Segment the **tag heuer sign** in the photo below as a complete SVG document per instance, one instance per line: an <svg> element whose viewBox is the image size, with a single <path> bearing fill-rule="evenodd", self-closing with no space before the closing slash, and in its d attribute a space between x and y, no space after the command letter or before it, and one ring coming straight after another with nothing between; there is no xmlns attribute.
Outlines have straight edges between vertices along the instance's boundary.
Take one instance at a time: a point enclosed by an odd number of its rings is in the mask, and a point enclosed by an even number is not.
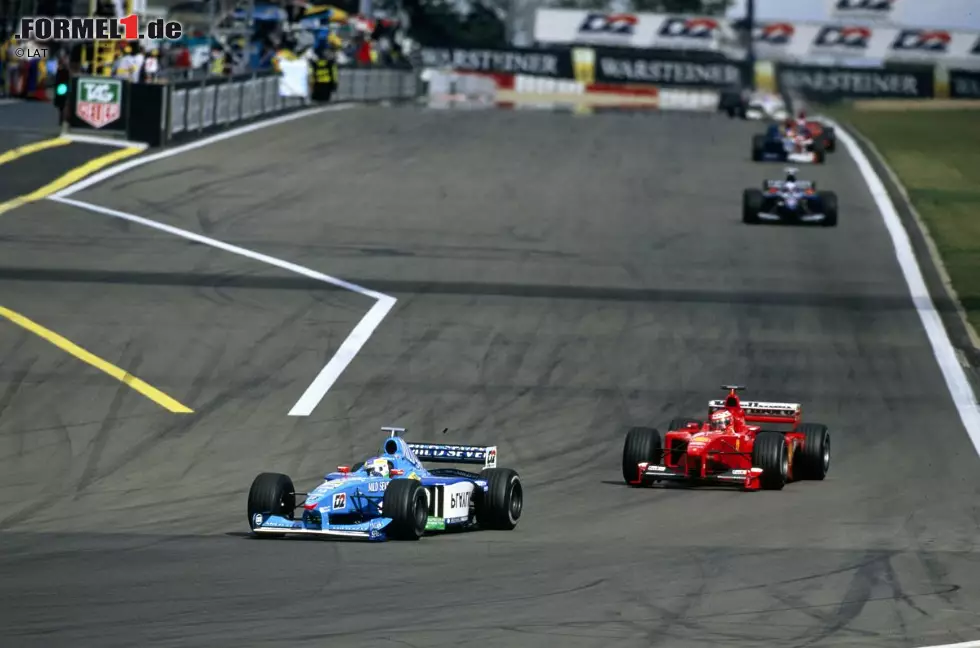
<svg viewBox="0 0 980 648"><path fill-rule="evenodd" d="M122 81L112 79L90 78L78 78L75 113L78 118L95 128L101 128L121 118L122 92Z"/></svg>

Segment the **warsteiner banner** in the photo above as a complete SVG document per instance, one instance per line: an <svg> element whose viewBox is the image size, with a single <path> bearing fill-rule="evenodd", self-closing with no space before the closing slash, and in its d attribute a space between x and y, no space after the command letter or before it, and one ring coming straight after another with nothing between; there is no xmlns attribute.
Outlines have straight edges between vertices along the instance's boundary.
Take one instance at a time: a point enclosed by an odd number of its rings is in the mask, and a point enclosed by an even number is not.
<svg viewBox="0 0 980 648"><path fill-rule="evenodd" d="M816 100L833 100L847 98L930 98L934 96L934 72L930 69L912 68L908 69L890 68L877 69L805 66L777 64L777 81L780 91Z"/></svg>
<svg viewBox="0 0 980 648"><path fill-rule="evenodd" d="M951 98L958 99L980 99L980 71L976 70L949 70L949 94Z"/></svg>
<svg viewBox="0 0 980 648"><path fill-rule="evenodd" d="M611 83L650 84L669 87L710 88L723 88L738 84L748 75L747 66L738 63L727 61L707 62L655 57L638 53L634 55L607 52L596 47L595 66L595 80L600 83Z"/></svg>
<svg viewBox="0 0 980 648"><path fill-rule="evenodd" d="M572 78L571 54L567 48L558 49L514 48L509 49L443 48L424 48L421 53L424 66L430 68L446 68L462 72L466 71L490 74L519 74L557 78Z"/></svg>

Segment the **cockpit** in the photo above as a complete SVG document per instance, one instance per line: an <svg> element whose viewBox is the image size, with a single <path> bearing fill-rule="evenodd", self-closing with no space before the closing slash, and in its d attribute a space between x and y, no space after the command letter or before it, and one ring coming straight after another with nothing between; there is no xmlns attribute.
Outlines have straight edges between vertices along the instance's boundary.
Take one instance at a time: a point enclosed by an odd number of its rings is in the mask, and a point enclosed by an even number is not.
<svg viewBox="0 0 980 648"><path fill-rule="evenodd" d="M390 459L383 457L372 457L364 462L363 469L367 472L369 476L388 478L395 466L394 462Z"/></svg>

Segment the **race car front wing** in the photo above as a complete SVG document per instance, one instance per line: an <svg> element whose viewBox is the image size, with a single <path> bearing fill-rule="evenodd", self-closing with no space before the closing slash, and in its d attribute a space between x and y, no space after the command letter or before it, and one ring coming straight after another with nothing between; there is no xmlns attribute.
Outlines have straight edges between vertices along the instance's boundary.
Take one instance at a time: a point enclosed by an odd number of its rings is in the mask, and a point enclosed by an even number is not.
<svg viewBox="0 0 980 648"><path fill-rule="evenodd" d="M805 163L815 163L817 159L816 153L809 151L807 152L791 152L786 154L786 159L788 162Z"/></svg>
<svg viewBox="0 0 980 648"><path fill-rule="evenodd" d="M823 222L826 218L826 214L822 213L802 213L791 216L768 212L759 212L757 215L760 220L773 221L788 221L804 223L811 222Z"/></svg>
<svg viewBox="0 0 980 648"><path fill-rule="evenodd" d="M252 531L257 534L292 534L354 537L377 541L386 540L385 527L391 522L390 518L377 518L364 522L352 524L333 524L317 525L305 520L294 520L279 516L264 516L256 514Z"/></svg>
<svg viewBox="0 0 980 648"><path fill-rule="evenodd" d="M759 490L761 486L760 478L763 471L761 468L754 467L750 469L736 469L703 475L693 475L663 465L646 463L639 463L637 478L631 485L645 485L652 482L661 481L671 481L695 483L715 483L728 484L740 486L747 490Z"/></svg>

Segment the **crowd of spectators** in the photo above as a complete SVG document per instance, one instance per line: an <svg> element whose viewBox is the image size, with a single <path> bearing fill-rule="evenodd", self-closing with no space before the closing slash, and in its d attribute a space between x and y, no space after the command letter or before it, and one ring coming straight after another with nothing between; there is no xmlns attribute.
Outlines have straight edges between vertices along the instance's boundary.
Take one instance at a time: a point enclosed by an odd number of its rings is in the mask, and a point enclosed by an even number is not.
<svg viewBox="0 0 980 648"><path fill-rule="evenodd" d="M305 16L290 12L283 20L254 22L255 28L249 36L239 33L230 36L228 29L211 29L203 15L199 25L191 25L181 40L173 42L145 40L113 43L108 60L96 58L94 44L46 42L41 48L35 43L6 39L0 49L0 96L32 97L45 91L53 79L61 53L67 52L72 74L93 74L110 76L140 83L164 82L207 76L236 74L277 69L279 61L287 59L314 59L328 55L339 67L409 67L408 56L411 45L399 20L387 18L368 18L356 15L332 16L312 22ZM95 69L96 62L105 62L105 68Z"/></svg>
<svg viewBox="0 0 980 648"><path fill-rule="evenodd" d="M209 30L205 25L193 26L180 42L160 44L158 78L163 79L236 74L276 69L279 61L286 59L314 59L326 52L339 66L376 67L395 67L408 66L407 40L399 21L385 18L367 19L360 16L350 16L341 21L326 21L324 26L312 25L296 16L280 21L259 21L250 35L237 34L229 35L227 29Z"/></svg>

